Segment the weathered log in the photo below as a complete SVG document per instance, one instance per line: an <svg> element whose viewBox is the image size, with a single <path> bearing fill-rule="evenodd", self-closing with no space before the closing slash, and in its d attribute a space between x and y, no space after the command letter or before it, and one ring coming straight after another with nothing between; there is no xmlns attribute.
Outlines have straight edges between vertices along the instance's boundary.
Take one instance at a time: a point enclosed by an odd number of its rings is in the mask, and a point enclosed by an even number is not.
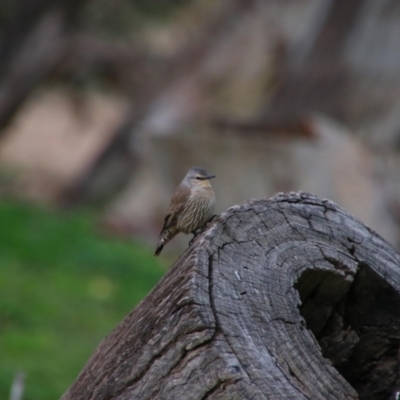
<svg viewBox="0 0 400 400"><path fill-rule="evenodd" d="M387 399L400 391L399 362L400 324L400 255L378 235L332 202L307 194L279 194L271 199L253 200L229 209L212 222L181 257L152 291L114 330L99 346L73 385L63 396L62 400L93 399L319 399Z"/></svg>

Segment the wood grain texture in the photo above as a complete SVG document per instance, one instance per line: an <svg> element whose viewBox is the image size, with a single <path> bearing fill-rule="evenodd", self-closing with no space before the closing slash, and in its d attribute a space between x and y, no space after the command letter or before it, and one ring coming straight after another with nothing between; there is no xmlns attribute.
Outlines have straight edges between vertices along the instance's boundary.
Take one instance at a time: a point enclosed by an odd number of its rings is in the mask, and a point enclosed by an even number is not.
<svg viewBox="0 0 400 400"><path fill-rule="evenodd" d="M209 225L151 292L114 330L100 345L69 390L63 395L62 400L197 399L388 399L399 387L400 301L400 257L391 246L360 222L331 202L305 193L289 193L262 200L252 200L229 209Z"/></svg>

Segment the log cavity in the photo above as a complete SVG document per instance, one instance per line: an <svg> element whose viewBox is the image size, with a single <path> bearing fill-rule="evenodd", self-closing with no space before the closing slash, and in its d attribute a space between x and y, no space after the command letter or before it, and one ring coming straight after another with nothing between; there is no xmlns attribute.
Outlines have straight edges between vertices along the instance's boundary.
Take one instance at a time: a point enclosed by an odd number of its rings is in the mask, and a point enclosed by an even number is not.
<svg viewBox="0 0 400 400"><path fill-rule="evenodd" d="M362 399L382 399L396 398L400 385L399 371L400 345L400 295L381 277L365 263L360 263L354 279L327 270L305 270L294 285L300 295L301 301L300 312L319 343L324 357L329 359L342 376L352 385Z"/></svg>

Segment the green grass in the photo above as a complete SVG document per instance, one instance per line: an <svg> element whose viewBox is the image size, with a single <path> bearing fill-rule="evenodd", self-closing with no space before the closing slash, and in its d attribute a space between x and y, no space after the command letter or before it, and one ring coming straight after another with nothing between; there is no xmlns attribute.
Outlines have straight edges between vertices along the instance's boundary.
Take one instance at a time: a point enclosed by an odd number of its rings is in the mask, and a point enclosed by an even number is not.
<svg viewBox="0 0 400 400"><path fill-rule="evenodd" d="M0 206L0 399L7 399L14 374L20 369L26 373L24 400L58 399L73 381L97 345L112 329L148 292L157 282L164 272L151 253L137 244L103 238L95 233L95 218L85 213L63 214L38 208L31 205L1 201Z"/></svg>

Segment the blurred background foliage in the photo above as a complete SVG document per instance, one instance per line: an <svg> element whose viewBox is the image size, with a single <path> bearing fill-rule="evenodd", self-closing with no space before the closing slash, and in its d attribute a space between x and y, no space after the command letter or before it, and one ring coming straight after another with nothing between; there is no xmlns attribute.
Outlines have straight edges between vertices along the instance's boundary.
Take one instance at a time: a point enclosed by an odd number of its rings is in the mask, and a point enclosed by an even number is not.
<svg viewBox="0 0 400 400"><path fill-rule="evenodd" d="M96 346L113 327L147 294L160 278L163 271L147 249L139 244L99 236L95 227L96 217L93 212L83 210L66 214L25 203L2 200L0 204L0 282L0 347L1 351L0 372L0 398L7 398L15 372L21 370L26 374L25 399L52 399L60 397L80 370Z"/></svg>
<svg viewBox="0 0 400 400"><path fill-rule="evenodd" d="M216 176L217 213L250 198L271 196L278 191L305 190L336 201L397 247L400 243L400 67L400 3L396 0L112 0L5 0L0 2L0 339L0 398L7 398L15 374L21 370L27 375L24 399L56 399L66 390L103 337L149 292L189 240L179 236L169 244L158 261L151 254L172 192L190 166L201 165Z"/></svg>

